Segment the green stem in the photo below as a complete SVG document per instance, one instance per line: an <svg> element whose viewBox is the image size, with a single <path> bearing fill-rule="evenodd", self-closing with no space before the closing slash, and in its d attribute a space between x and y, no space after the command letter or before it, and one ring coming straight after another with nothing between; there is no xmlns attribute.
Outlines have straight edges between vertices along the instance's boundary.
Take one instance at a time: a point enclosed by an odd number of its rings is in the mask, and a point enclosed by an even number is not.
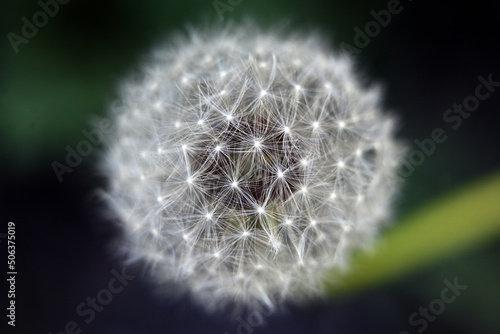
<svg viewBox="0 0 500 334"><path fill-rule="evenodd" d="M500 233L500 173L496 173L430 204L408 217L385 235L377 244L373 253L359 253L354 256L352 265L350 270L344 273L332 272L331 278L326 283L327 290L330 295L337 295L347 292L389 282L419 269L433 264L453 254L484 242Z"/></svg>

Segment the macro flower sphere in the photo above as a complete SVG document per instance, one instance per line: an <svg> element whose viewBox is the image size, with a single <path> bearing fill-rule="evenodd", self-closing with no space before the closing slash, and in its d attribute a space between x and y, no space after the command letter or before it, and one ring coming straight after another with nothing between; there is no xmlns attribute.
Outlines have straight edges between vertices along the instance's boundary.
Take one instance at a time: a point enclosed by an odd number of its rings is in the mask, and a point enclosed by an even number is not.
<svg viewBox="0 0 500 334"><path fill-rule="evenodd" d="M107 196L123 230L123 248L130 261L145 262L159 285L183 293L188 293L208 311L221 309L228 305L275 307L279 300L301 301L315 295L321 295L321 283L329 269L345 266L352 249L369 247L381 225L390 218L390 205L397 184L396 172L402 150L393 133L394 119L380 110L380 90L363 86L356 77L349 59L332 53L316 35L307 36L264 32L247 27L193 32L155 51L137 74L123 84L118 102L113 105L112 112L117 130L107 147L104 169L110 182Z"/></svg>

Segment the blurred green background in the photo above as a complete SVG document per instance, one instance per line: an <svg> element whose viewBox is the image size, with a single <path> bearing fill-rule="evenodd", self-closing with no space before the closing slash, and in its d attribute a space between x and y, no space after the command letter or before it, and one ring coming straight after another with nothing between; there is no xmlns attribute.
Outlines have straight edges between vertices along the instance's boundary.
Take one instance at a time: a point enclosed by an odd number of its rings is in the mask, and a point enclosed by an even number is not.
<svg viewBox="0 0 500 334"><path fill-rule="evenodd" d="M52 161L64 162L67 144L73 148L83 139L82 130L92 130L91 118L104 116L115 97L120 80L131 73L154 46L168 38L173 33L210 22L223 25L249 18L265 28L288 21L290 30L322 31L336 51L343 42L354 46L355 27L361 28L374 19L370 11L386 10L388 1L299 1L243 0L235 6L224 0L233 10L224 12L222 23L212 1L190 0L183 1L73 0L59 7L57 12L16 54L8 38L10 31L21 35L22 17L32 18L41 8L37 1L7 0L0 5L2 40L0 47L0 143L2 161L0 181L4 184L4 203L8 220L21 220L20 212L27 211L26 226L39 223L49 230L60 227L53 216L39 216L13 195L34 201L29 191L55 199L50 203L56 207L59 191L67 194L81 187L82 180L96 186L102 182L94 178L94 164L98 156L97 149L59 183L51 166ZM401 195L396 204L396 220L468 182L499 169L500 92L494 92L456 131L443 121L443 112L473 93L480 75L500 81L498 40L500 5L498 1L482 1L465 4L449 1L402 1L402 12L392 16L391 21L354 58L366 83L382 84L385 90L384 107L400 118L399 137L414 149L414 140L428 138L435 127L443 127L448 137L405 181ZM443 280L457 278L470 287L425 331L431 333L500 333L500 321L497 315L500 309L500 236L492 236L492 240L477 248L464 250L445 261L395 282L383 290L405 305L398 319L407 326L399 329L415 333L415 327L408 326L407 317L414 311L440 295ZM47 321L47 327L57 321ZM49 233L45 236L54 243Z"/></svg>

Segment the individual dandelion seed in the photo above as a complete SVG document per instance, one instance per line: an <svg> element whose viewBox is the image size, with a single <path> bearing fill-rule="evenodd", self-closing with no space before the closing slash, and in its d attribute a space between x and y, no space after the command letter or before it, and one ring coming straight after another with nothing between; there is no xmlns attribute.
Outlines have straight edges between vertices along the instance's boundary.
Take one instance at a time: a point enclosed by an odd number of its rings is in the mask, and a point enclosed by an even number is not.
<svg viewBox="0 0 500 334"><path fill-rule="evenodd" d="M380 110L378 89L363 87L355 77L348 58L331 53L316 36L286 36L246 27L194 32L170 45L157 49L137 77L125 82L118 102L112 110L117 126L116 135L108 144L104 165L110 184L107 196L124 229L124 248L129 259L149 263L154 278L163 286L174 286L178 291L187 292L208 311L218 310L229 304L251 307L275 307L278 300L300 301L322 293L321 281L331 268L345 266L352 249L369 247L381 224L390 217L390 206L396 183L396 170L402 150L393 133L394 120Z"/></svg>

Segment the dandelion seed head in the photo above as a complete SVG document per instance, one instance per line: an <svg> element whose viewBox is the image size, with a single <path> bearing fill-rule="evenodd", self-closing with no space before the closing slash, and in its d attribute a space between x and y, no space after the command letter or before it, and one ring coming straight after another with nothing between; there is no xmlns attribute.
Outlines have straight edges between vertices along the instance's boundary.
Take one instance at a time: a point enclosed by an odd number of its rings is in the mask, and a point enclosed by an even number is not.
<svg viewBox="0 0 500 334"><path fill-rule="evenodd" d="M171 45L159 48L139 75L127 81L112 111L115 116L116 130L108 144L103 169L110 181L107 197L125 232L122 241L129 259L143 260L160 287L175 286L174 290L188 294L208 311L220 310L230 305L254 308L279 303L272 297L278 295L290 301L300 302L323 293L323 280L332 268L346 265L353 250L370 246L379 227L390 219L392 199L397 185L396 173L403 150L394 137L394 120L381 110L379 91L360 83L349 59L329 51L316 36L283 36L272 31L264 32L245 26L219 30L195 32Z"/></svg>

